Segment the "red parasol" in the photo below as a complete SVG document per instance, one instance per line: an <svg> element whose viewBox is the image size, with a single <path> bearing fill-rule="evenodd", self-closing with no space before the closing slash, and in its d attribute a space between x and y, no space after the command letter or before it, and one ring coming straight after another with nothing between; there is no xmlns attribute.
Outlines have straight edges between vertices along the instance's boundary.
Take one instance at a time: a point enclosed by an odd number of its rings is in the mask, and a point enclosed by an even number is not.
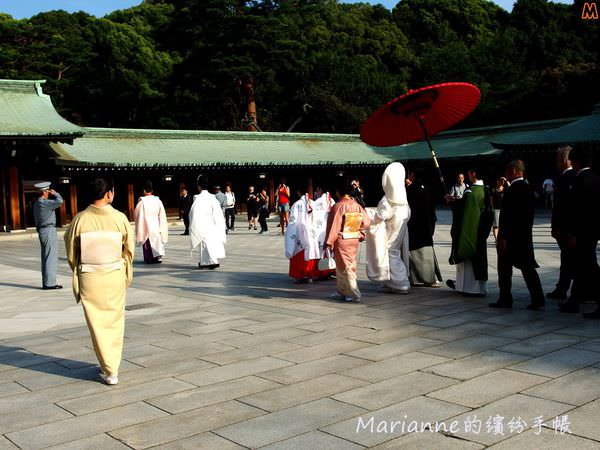
<svg viewBox="0 0 600 450"><path fill-rule="evenodd" d="M392 100L373 113L362 126L361 133L361 138L366 144L382 147L396 146L425 139L428 143L442 184L445 190L445 183L433 148L430 141L429 137L449 128L463 119L473 111L479 102L480 98L480 90L472 84L461 82L450 82L430 86L411 91Z"/></svg>

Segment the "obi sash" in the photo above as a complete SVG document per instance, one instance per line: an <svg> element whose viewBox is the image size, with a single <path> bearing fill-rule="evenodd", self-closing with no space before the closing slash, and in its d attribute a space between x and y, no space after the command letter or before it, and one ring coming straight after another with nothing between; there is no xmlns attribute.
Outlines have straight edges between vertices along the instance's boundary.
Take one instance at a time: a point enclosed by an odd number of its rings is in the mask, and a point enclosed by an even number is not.
<svg viewBox="0 0 600 450"><path fill-rule="evenodd" d="M343 239L357 239L361 237L360 230L363 220L363 213L347 213L344 214L342 230L341 235Z"/></svg>
<svg viewBox="0 0 600 450"><path fill-rule="evenodd" d="M124 261L122 257L123 237L120 232L106 231L91 231L80 234L80 272L111 271L121 269L124 265Z"/></svg>

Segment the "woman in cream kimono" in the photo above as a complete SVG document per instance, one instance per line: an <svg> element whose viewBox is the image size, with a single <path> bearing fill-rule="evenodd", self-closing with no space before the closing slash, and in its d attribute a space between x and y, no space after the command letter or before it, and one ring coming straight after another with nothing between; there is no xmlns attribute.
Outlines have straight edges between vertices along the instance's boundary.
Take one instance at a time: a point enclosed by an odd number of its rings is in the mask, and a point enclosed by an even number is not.
<svg viewBox="0 0 600 450"><path fill-rule="evenodd" d="M338 190L339 202L332 207L328 218L324 250L333 249L336 266L337 292L330 296L336 300L355 301L360 302L361 294L358 288L357 279L357 257L359 244L364 238L364 230L370 225L370 221L365 210L351 197L352 187L348 179Z"/></svg>
<svg viewBox="0 0 600 450"><path fill-rule="evenodd" d="M143 255L145 263L161 263L165 253L165 245L168 241L168 227L165 209L162 202L159 197L153 195L153 187L151 182L147 180L144 190L144 195L139 200L134 212L134 216L136 227L136 242L143 247Z"/></svg>
<svg viewBox="0 0 600 450"><path fill-rule="evenodd" d="M380 201L376 210L367 210L372 220L371 225L367 233L367 275L370 280L382 283L380 290L386 292L392 292L406 294L410 287L409 272L409 251L408 230L407 226L411 211L407 199L405 184L405 168L400 162L394 162L387 167L382 177L382 185L385 195Z"/></svg>
<svg viewBox="0 0 600 450"><path fill-rule="evenodd" d="M102 179L96 179L91 184L95 201L83 211L76 215L65 234L66 251L68 262L73 272L73 291L76 301L82 304L86 320L91 336L94 349L101 367L101 379L107 384L117 384L117 377L122 355L124 331L124 315L126 288L132 283L133 271L132 264L134 249L134 236L129 222L124 214L114 209L111 205L114 195L112 182Z"/></svg>
<svg viewBox="0 0 600 450"><path fill-rule="evenodd" d="M189 213L190 223L189 229L191 242L192 252L198 247L200 253L198 265L200 269L209 269L213 270L219 267L219 259L225 258L226 227L223 212L220 203L215 196L207 191L208 181L204 178L200 178L198 181L199 194L194 196L194 201Z"/></svg>

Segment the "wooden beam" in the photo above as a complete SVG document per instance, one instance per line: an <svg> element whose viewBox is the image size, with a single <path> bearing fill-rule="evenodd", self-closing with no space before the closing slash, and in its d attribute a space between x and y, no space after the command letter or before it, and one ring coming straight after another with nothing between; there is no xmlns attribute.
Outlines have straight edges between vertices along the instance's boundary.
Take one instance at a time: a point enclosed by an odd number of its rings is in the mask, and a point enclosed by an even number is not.
<svg viewBox="0 0 600 450"><path fill-rule="evenodd" d="M9 193L10 197L9 200L10 206L11 228L14 229L22 229L23 226L21 214L20 183L17 166L11 166L9 169Z"/></svg>

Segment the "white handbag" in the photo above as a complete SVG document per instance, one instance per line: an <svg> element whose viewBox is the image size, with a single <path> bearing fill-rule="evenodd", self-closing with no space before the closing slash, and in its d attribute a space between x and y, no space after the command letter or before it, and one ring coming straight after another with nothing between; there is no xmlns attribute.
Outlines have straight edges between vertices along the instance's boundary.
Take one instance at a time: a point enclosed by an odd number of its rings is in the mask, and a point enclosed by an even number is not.
<svg viewBox="0 0 600 450"><path fill-rule="evenodd" d="M331 251L327 250L324 254L324 255L319 261L318 266L318 270L321 271L327 271L334 270L336 269L336 265L335 260L331 253Z"/></svg>

